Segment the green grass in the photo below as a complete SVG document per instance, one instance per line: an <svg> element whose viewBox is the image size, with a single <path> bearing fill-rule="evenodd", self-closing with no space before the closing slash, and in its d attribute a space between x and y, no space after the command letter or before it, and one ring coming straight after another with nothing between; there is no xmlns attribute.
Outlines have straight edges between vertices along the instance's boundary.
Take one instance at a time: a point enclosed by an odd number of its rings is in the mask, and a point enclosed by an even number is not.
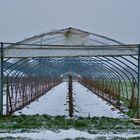
<svg viewBox="0 0 140 140"><path fill-rule="evenodd" d="M115 134L125 133L126 131L129 135L129 132L131 132L131 134L139 134L140 130L140 125L135 125L131 120L127 119L108 118L104 117L98 118L100 117L86 118L81 118L83 117L77 118L69 119L63 116L58 116L54 117L45 115L34 115L30 116L23 115L19 116L1 116L0 119L0 133L9 132L17 133L20 132L26 132L30 131L34 132L38 129L42 130L43 129L48 129L58 133L59 129L68 129L72 128L77 130L81 130L87 132L91 134L107 134L111 132ZM115 137L110 137L100 136L94 139L97 140L109 140L107 139L116 140L139 140L140 138L140 137L131 138L125 139L127 138ZM70 139L68 138L64 140L90 140L82 137L78 137L74 139ZM6 137L4 138L0 138L0 140L14 140L15 138L10 137ZM24 140L22 139L28 140L30 139L26 138L18 137L15 139L20 140Z"/></svg>
<svg viewBox="0 0 140 140"><path fill-rule="evenodd" d="M115 132L116 130L119 131L125 131L129 129L131 129L134 131L138 131L140 130L140 126L138 125L136 125L128 119L116 119L103 117L99 118L98 117L88 118L84 118L68 119L63 116L51 117L52 116L42 115L34 115L30 116L22 115L20 116L6 116L0 117L0 132L4 131L4 130L8 131L20 129L22 132L27 131L31 129L42 129L42 128L54 130L61 129L68 129L73 128L79 130L86 130L90 133L97 133L100 131L110 131Z"/></svg>

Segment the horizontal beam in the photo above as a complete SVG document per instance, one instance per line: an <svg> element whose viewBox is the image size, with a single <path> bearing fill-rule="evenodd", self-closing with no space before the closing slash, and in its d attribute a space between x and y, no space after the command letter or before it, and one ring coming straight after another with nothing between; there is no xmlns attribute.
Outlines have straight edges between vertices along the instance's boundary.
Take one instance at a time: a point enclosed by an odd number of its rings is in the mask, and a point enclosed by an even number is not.
<svg viewBox="0 0 140 140"><path fill-rule="evenodd" d="M66 45L45 45L41 46L37 44L16 44L17 45L12 45L12 47L5 47L3 51L4 53L4 57L7 58L16 58L35 57L57 57L74 56L117 56L134 55L138 55L138 45L112 45L94 46L84 46Z"/></svg>

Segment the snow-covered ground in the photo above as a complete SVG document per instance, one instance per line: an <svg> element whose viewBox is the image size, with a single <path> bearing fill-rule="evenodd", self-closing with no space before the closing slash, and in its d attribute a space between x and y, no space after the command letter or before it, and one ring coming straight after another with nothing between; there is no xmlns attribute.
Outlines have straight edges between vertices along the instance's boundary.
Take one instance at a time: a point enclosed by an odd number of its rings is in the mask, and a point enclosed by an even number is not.
<svg viewBox="0 0 140 140"><path fill-rule="evenodd" d="M61 83L61 84L55 87L48 92L43 96L23 109L19 111L15 112L15 116L16 115L23 113L21 114L31 115L38 114L43 115L41 114L46 114L54 116L61 115L68 115L68 112L66 111L67 107L66 105L67 89L67 83L65 82L66 83Z"/></svg>
<svg viewBox="0 0 140 140"><path fill-rule="evenodd" d="M36 130L36 132L32 132L18 133L0 133L0 138L9 137L18 138L16 137L26 138L24 137L29 138L35 140L35 139L38 140L62 140L68 138L70 139L81 138L93 139L101 137L109 138L110 139L116 137L127 138L140 137L140 134L129 134L126 132L127 133L112 134L114 133L98 134L91 134L87 132L83 131L81 131L73 129L68 129L70 130L57 130L56 132L49 130L42 130L40 131Z"/></svg>
<svg viewBox="0 0 140 140"><path fill-rule="evenodd" d="M86 117L90 116L91 117L95 116L100 117L104 116L107 117L111 117L115 118L113 117L119 118L124 116L120 111L115 109L115 111L112 111L113 106L108 104L107 102L103 100L95 94L80 84L76 82L73 85L73 90L75 103L76 109L77 110L74 114L77 116Z"/></svg>
<svg viewBox="0 0 140 140"><path fill-rule="evenodd" d="M76 82L73 82L73 89L74 107L74 116L88 117L89 116L91 117L96 116L103 117L101 116L110 117L114 117L118 118L123 117L123 113L122 115L118 110L112 111L113 106L110 105L104 101L95 94L90 91L80 84ZM14 115L23 114L31 115L36 114L46 114L54 116L59 115L63 115L68 116L68 108L67 99L68 87L66 82L64 82L59 85L55 87L40 98L36 101L32 103L23 109L14 113L16 114Z"/></svg>
<svg viewBox="0 0 140 140"><path fill-rule="evenodd" d="M76 82L73 82L73 92L74 116L89 117L97 116L102 117L102 116L109 117L113 117L117 118L124 117L116 108L115 111L112 111L113 106L104 101L96 95L80 84ZM59 85L55 87L37 100L29 105L23 109L19 111L15 112L15 115L25 114L29 115L40 114L46 114L54 116L59 115L63 115L68 116L68 102L67 104L68 98L68 85L65 81ZM0 133L0 137L2 138L9 137L18 138L18 137L22 138L39 139L59 140L69 138L71 139L80 138L94 139L102 137L108 138L110 139L114 137L129 138L136 137L140 136L140 134L136 133L130 133L126 132L118 133L107 132L103 133L91 134L86 131L81 131L73 129L64 130L60 129L53 131L51 130L41 129L39 130L32 130L29 132L15 132L17 131L10 133Z"/></svg>

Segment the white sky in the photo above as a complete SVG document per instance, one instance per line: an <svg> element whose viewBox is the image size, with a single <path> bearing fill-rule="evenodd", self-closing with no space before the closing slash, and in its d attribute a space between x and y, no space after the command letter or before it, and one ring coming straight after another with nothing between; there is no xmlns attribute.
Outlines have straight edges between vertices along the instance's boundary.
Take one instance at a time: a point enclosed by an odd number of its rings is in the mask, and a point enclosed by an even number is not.
<svg viewBox="0 0 140 140"><path fill-rule="evenodd" d="M91 32L101 34L125 43L140 43L140 0L0 0L0 41L12 42L19 41L25 38L44 32L49 31L52 29L60 29L70 27L72 27Z"/></svg>

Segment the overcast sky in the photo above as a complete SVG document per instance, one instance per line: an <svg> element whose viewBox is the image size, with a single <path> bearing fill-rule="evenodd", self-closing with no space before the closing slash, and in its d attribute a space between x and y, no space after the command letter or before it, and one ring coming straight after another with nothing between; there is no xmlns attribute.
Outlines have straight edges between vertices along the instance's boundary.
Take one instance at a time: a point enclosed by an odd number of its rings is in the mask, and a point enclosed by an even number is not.
<svg viewBox="0 0 140 140"><path fill-rule="evenodd" d="M49 31L52 29L60 29L70 27L72 27L103 35L104 35L122 42L127 43L140 43L140 0L0 0L0 41L13 42L21 40L43 32Z"/></svg>

